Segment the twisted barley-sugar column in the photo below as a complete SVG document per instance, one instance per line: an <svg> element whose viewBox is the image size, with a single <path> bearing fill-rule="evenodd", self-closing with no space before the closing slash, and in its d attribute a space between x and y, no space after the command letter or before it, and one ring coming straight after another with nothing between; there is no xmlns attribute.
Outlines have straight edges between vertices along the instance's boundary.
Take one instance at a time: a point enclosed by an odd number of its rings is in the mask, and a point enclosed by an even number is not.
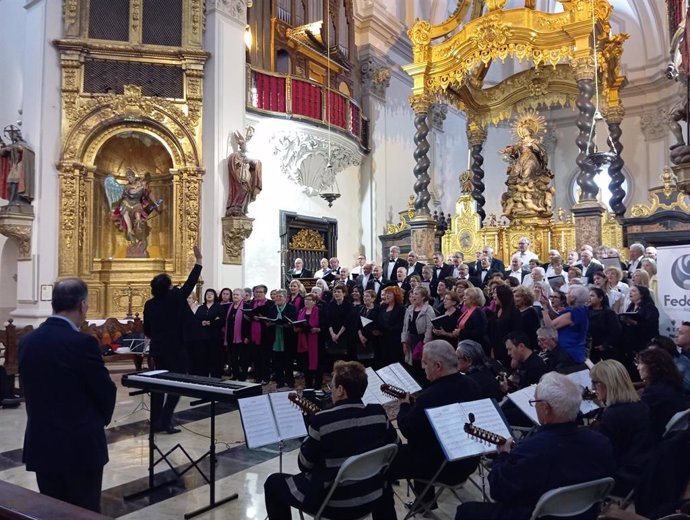
<svg viewBox="0 0 690 520"><path fill-rule="evenodd" d="M580 202L597 201L598 187L594 180L597 170L594 164L587 160L588 153L594 151L587 148L596 108L592 100L595 90L593 78L594 72L593 58L589 57L578 60L573 60L573 65L577 82L579 93L576 103L579 113L576 124L579 130L576 145L580 151L576 160L579 171L577 178L577 183L581 190Z"/></svg>
<svg viewBox="0 0 690 520"><path fill-rule="evenodd" d="M416 162L413 172L416 179L414 186L415 199L414 206L416 216L426 215L430 215L428 204L430 200L430 194L428 190L428 186L431 180L428 171L430 165L430 161L428 157L430 146L427 140L429 129L427 122L428 114L431 103L427 96L423 95L414 95L410 97L410 102L415 115L414 123L416 131L414 138L414 142L416 146L413 156Z"/></svg>
<svg viewBox="0 0 690 520"><path fill-rule="evenodd" d="M626 193L622 186L625 180L622 170L624 165L622 157L623 146L620 140L622 133L621 125L625 112L623 106L616 106L608 109L605 115L608 127L610 140L609 149L615 155L610 165L608 170L610 177L609 189L611 193L611 196L609 204L615 215L621 217L625 214L626 208L623 203Z"/></svg>
<svg viewBox="0 0 690 520"><path fill-rule="evenodd" d="M471 163L472 181L473 189L471 194L477 205L477 212L480 217L480 225L483 226L484 219L486 218L486 214L484 210L485 200L484 194L485 186L483 181L484 177L484 171L482 167L484 160L482 152L487 136L486 128L473 122L468 122L467 132L468 142L471 147Z"/></svg>

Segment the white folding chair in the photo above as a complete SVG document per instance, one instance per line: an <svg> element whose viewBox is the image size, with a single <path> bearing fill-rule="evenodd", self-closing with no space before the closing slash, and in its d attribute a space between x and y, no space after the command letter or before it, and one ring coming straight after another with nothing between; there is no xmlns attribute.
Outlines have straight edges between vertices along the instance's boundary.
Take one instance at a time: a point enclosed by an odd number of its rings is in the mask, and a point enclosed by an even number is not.
<svg viewBox="0 0 690 520"><path fill-rule="evenodd" d="M389 444L373 450L357 455L349 457L344 461L337 474L335 479L317 512L313 517L314 520L324 520L322 516L323 512L328 505L335 490L340 486L373 478L378 475L385 475L397 452L397 445L393 444ZM358 520L366 517L369 513L362 516L353 517L352 520ZM304 520L304 514L300 510L300 518ZM370 504L373 507L375 501Z"/></svg>
<svg viewBox="0 0 690 520"><path fill-rule="evenodd" d="M666 426L663 436L665 437L669 432L688 429L690 426L690 409L678 412L671 417Z"/></svg>
<svg viewBox="0 0 690 520"><path fill-rule="evenodd" d="M610 492L615 483L613 478L608 477L591 481L558 488L548 491L541 496L534 509L530 520L534 520L546 516L568 517L584 513L596 504L603 502Z"/></svg>

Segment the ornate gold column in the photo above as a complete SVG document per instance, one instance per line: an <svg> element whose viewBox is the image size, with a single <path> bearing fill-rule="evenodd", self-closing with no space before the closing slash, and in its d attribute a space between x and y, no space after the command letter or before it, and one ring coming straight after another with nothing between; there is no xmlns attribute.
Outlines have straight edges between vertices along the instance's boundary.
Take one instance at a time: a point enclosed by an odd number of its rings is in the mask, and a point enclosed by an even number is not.
<svg viewBox="0 0 690 520"><path fill-rule="evenodd" d="M252 233L254 219L244 216L227 216L222 218L223 240L223 264L242 265L242 255L244 247L244 242Z"/></svg>
<svg viewBox="0 0 690 520"><path fill-rule="evenodd" d="M435 250L435 240L436 223L431 216L428 205L430 198L428 187L430 180L428 173L430 162L427 155L430 147L427 138L429 131L427 120L428 114L431 104L431 100L428 95L421 94L410 96L410 103L415 114L414 122L416 131L414 141L416 146L414 156L416 163L413 171L416 179L414 186L415 200L414 204L415 216L410 222L411 232L411 247L422 261L429 262Z"/></svg>

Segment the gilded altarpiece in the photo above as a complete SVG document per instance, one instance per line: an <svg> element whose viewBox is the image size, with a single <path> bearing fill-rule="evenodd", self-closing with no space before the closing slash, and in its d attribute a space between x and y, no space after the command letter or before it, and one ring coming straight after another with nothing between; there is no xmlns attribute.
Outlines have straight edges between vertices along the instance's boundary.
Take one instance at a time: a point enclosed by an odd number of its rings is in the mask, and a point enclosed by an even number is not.
<svg viewBox="0 0 690 520"><path fill-rule="evenodd" d="M65 0L63 4L64 37L54 43L60 51L62 78L61 149L57 169L59 180L60 211L58 273L59 277L78 276L88 282L90 295L90 318L123 317L131 310L139 314L150 295L150 279L157 273L168 272L175 283L183 281L194 262L192 248L200 239L200 190L204 170L201 156L203 68L208 55L202 48L203 24L203 5L199 0L181 0L180 23L181 36L179 45L145 44L142 30L144 7L140 1L130 2L128 41L114 41L89 38L89 1ZM104 178L111 174L121 183L128 168L150 175L150 191L163 200L160 211L150 221L151 233L146 258L126 258L124 235L114 227L103 185ZM157 71L166 71L179 79L179 88L174 92L153 93L144 76L155 77ZM106 67L103 82L109 81L108 89L93 81L93 64ZM112 70L128 71L119 75ZM132 75L131 70L143 71Z"/></svg>

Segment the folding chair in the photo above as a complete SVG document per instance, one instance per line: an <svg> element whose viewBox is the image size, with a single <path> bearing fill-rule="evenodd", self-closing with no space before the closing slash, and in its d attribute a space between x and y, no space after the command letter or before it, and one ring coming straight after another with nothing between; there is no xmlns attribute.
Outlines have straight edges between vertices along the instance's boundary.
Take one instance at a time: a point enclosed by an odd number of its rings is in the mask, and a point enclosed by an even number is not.
<svg viewBox="0 0 690 520"><path fill-rule="evenodd" d="M431 509L435 503L437 504L441 496L445 491L449 491L460 501L462 501L458 492L471 479L467 479L455 484L449 484L438 480L448 461L444 461L431 479L426 479L414 478L415 482L424 484L424 488L419 494L412 488L415 495L415 499L409 507L409 511L403 519L406 520L411 517L419 514L437 519L438 517ZM433 487L436 489L434 497L431 501L423 501L424 495ZM481 490L481 486L472 481L472 483Z"/></svg>
<svg viewBox="0 0 690 520"><path fill-rule="evenodd" d="M367 452L347 458L340 468L326 496L317 512L313 517L314 520L325 520L322 516L323 512L329 504L332 496L338 487L359 481L370 479L378 475L385 475L397 452L398 447L394 444L390 444ZM366 517L370 513L367 513L362 516L352 517L352 520L358 520ZM304 514L300 510L300 518L304 520ZM373 507L376 501L372 501L369 505Z"/></svg>
<svg viewBox="0 0 690 520"><path fill-rule="evenodd" d="M541 496L534 509L530 520L534 520L546 516L553 516L564 517L575 516L584 513L596 504L603 502L610 492L615 483L613 478L608 477L591 481L558 488L548 491Z"/></svg>
<svg viewBox="0 0 690 520"><path fill-rule="evenodd" d="M672 431L676 431L688 429L690 426L690 409L678 412L671 417L667 424L663 435L664 437Z"/></svg>

